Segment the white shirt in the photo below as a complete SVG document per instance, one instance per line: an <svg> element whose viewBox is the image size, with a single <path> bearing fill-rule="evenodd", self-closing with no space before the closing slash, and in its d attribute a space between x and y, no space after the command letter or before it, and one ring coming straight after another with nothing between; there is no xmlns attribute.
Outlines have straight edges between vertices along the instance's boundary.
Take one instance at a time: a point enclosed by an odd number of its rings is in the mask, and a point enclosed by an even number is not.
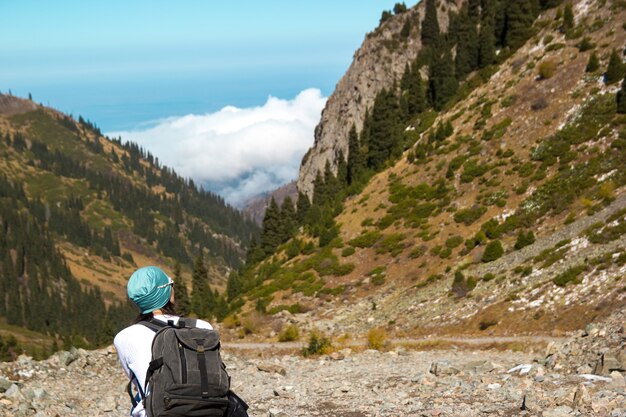
<svg viewBox="0 0 626 417"><path fill-rule="evenodd" d="M131 379L137 390L137 382L140 384L141 392L145 392L145 380L152 354L151 351L152 342L154 338L155 332L144 325L138 324L134 324L124 329L117 334L114 339L114 345L117 351L120 362L124 371L130 380ZM131 416L136 417L145 417L146 415L142 402L139 402L135 408L131 410ZM164 322L171 320L176 324L180 317L167 315L155 315L154 318ZM197 320L196 326L199 328L212 329L212 326L208 322L201 320Z"/></svg>

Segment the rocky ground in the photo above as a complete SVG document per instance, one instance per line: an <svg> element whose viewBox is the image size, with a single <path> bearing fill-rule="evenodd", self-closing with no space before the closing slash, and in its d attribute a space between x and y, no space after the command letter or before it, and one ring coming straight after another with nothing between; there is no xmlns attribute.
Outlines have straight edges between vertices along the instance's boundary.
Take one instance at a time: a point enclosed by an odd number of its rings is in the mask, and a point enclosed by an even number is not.
<svg viewBox="0 0 626 417"><path fill-rule="evenodd" d="M346 349L316 358L304 358L296 353L285 355L263 351L225 347L223 353L232 378L234 390L249 402L251 416L340 416L349 417L372 416L538 416L553 417L576 416L626 416L626 312L615 314L608 320L549 344L545 350L533 353L491 350L445 350L415 351L397 347L385 352L369 350L356 352ZM17 362L0 364L0 415L17 417L121 416L128 415L129 402L125 390L126 380L119 368L114 348L100 350L60 352L47 360L39 362L23 356Z"/></svg>

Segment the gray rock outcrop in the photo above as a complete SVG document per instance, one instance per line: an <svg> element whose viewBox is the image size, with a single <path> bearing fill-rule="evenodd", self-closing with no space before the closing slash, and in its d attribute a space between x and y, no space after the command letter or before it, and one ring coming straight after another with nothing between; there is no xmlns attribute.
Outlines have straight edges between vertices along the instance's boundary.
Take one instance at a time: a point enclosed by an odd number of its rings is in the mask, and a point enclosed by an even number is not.
<svg viewBox="0 0 626 417"><path fill-rule="evenodd" d="M348 152L348 135L353 123L360 132L367 110L372 107L376 95L384 88L388 88L402 77L406 66L414 61L422 47L419 28L424 17L424 2L420 2L414 7L399 15L393 16L372 32L367 35L361 47L355 52L353 62L330 96L322 113L320 121L315 130L315 141L313 146L304 157L300 169L297 189L311 196L313 192L313 183L318 171L323 171L327 160L335 172L337 167L337 157L340 151L346 156ZM402 38L400 33L407 20L411 21L412 30L408 38ZM448 14L440 12L438 17L441 29L445 31L448 26ZM456 0L445 3L451 10L457 9L465 0Z"/></svg>

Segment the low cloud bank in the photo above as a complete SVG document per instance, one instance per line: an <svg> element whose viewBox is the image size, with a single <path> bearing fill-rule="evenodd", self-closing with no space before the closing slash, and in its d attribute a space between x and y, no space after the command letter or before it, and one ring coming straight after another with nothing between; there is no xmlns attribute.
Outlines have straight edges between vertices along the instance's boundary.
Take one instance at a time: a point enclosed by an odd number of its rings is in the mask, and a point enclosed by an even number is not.
<svg viewBox="0 0 626 417"><path fill-rule="evenodd" d="M270 96L264 105L250 108L239 108L227 106L216 112L203 115L190 115L165 119L145 130L107 132L108 136L136 142L148 150L164 164L173 168L182 176L191 178L208 189L223 196L226 201L234 205L240 205L254 195L274 189L296 178L303 154L313 145L314 129L320 118L326 99L318 89L306 89L291 100L280 99Z"/></svg>

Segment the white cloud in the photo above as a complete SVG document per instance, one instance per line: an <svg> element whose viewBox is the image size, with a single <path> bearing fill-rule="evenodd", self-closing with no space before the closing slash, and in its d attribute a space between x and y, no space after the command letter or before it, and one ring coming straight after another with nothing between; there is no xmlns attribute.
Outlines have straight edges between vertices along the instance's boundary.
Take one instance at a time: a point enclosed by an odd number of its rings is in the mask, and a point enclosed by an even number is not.
<svg viewBox="0 0 626 417"><path fill-rule="evenodd" d="M180 175L190 178L224 197L226 201L236 205L243 203L246 199L262 192L274 189L296 178L301 160L304 154L313 143L314 130L326 101L319 89L307 89L298 94L292 101L271 97L262 106L242 109L231 106L227 106L214 113L202 115L190 115L166 119L145 130L106 133L111 137L121 136L123 140L134 141L148 150L164 164L174 168Z"/></svg>

